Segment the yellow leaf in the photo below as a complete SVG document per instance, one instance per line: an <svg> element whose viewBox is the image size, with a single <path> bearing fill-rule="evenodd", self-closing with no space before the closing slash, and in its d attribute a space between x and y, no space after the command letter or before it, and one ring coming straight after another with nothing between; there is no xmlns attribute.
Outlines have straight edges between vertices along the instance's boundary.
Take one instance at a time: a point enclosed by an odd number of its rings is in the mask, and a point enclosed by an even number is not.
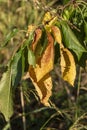
<svg viewBox="0 0 87 130"><path fill-rule="evenodd" d="M52 18L52 16L50 12L46 12L45 14L42 22L44 25L47 24L48 21L49 23Z"/></svg>
<svg viewBox="0 0 87 130"><path fill-rule="evenodd" d="M34 84L36 90L40 99L40 102L46 106L50 106L49 102L48 102L50 95L51 97L52 91L51 93L52 85L52 80L50 75L49 74L45 75L38 83L35 79L35 76L33 71L31 69L30 78L31 79L33 84ZM33 76L32 74L33 72Z"/></svg>
<svg viewBox="0 0 87 130"><path fill-rule="evenodd" d="M36 29L36 26L34 25L29 25L28 28L26 35L27 38L28 36L28 35Z"/></svg>
<svg viewBox="0 0 87 130"><path fill-rule="evenodd" d="M36 78L37 76L37 81L39 81L42 77L53 69L54 59L54 45L52 36L49 34L48 35L48 43L46 48L40 60L38 60L38 63L36 69L35 67Z"/></svg>
<svg viewBox="0 0 87 130"><path fill-rule="evenodd" d="M60 63L61 67L61 71L63 79L68 82L73 86L74 85L74 81L76 76L76 68L74 58L72 54L68 49L64 48L63 44L62 43L62 38L60 29L56 26L52 26L51 29L53 35L56 42L59 43L60 47L60 52L61 62Z"/></svg>
<svg viewBox="0 0 87 130"><path fill-rule="evenodd" d="M61 67L61 71L63 79L68 82L73 86L74 84L75 79L76 75L76 67L73 55L72 54L68 49L64 48L63 47L60 51L61 55L61 62L60 63Z"/></svg>
<svg viewBox="0 0 87 130"><path fill-rule="evenodd" d="M51 31L51 26L55 24L57 20L57 17L55 16L51 16L53 15L49 12L47 12L44 16L42 23L45 27L45 28L47 31Z"/></svg>
<svg viewBox="0 0 87 130"><path fill-rule="evenodd" d="M41 81L41 77L42 78L49 72L53 69L54 61L54 46L53 39L51 35L51 34L48 33L48 43L46 48L42 56L37 59L36 67L34 69L32 65L32 68L36 76L37 83L40 79Z"/></svg>
<svg viewBox="0 0 87 130"><path fill-rule="evenodd" d="M28 26L28 30L27 33L30 33L36 29L36 26L31 24L31 25Z"/></svg>
<svg viewBox="0 0 87 130"><path fill-rule="evenodd" d="M63 48L62 39L61 33L60 29L56 26L52 26L51 29L53 35L56 42L58 42L60 44L60 48Z"/></svg>
<svg viewBox="0 0 87 130"><path fill-rule="evenodd" d="M40 97L40 100L44 105L49 106L49 105L48 101L50 96L51 96L52 80L50 74L49 76L49 72L53 69L54 59L54 41L50 33L47 33L48 43L45 50L42 55L42 56L37 58L36 62L36 66L34 68L31 64L29 67L29 74L30 78L32 81L34 85L39 97ZM33 50L35 50L36 42L34 42L33 45L34 46ZM34 45L35 43L35 47Z"/></svg>

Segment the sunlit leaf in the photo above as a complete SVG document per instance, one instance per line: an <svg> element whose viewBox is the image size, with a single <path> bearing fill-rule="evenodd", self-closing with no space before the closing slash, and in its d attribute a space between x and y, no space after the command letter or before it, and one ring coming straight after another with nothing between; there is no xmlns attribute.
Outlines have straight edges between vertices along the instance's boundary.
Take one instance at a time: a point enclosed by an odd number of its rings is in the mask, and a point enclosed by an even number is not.
<svg viewBox="0 0 87 130"><path fill-rule="evenodd" d="M32 79L32 83L33 83L36 90L40 99L40 102L46 106L50 106L49 101L48 103L49 97L50 97L52 92L51 93L52 85L52 80L50 75L48 74L43 77L39 82L37 82L34 71L31 69L31 72L29 74L31 81Z"/></svg>
<svg viewBox="0 0 87 130"><path fill-rule="evenodd" d="M45 28L47 31L51 31L52 24L53 25L56 23L57 19L57 17L55 16L51 16L53 15L49 12L46 12L45 14L42 22L45 27Z"/></svg>
<svg viewBox="0 0 87 130"><path fill-rule="evenodd" d="M49 33L48 35L48 44L43 54L40 58L37 59L36 66L34 69L33 67L34 71L34 72L36 76L37 82L42 78L49 72L53 69L54 59L54 48L53 39L51 35Z"/></svg>
<svg viewBox="0 0 87 130"><path fill-rule="evenodd" d="M5 117L6 121L8 121L12 115L13 113L13 106L12 99L11 84L11 68L9 67L7 72L4 73L2 78L0 82L0 111Z"/></svg>
<svg viewBox="0 0 87 130"><path fill-rule="evenodd" d="M48 21L49 23L52 18L52 16L50 12L46 12L45 14L42 22L44 25L47 24Z"/></svg>
<svg viewBox="0 0 87 130"><path fill-rule="evenodd" d="M59 43L61 47L63 46L62 43L62 38L60 29L56 26L52 26L52 30L51 28L52 32L52 33L55 39L55 41Z"/></svg>
<svg viewBox="0 0 87 130"><path fill-rule="evenodd" d="M63 79L68 82L72 85L74 85L74 81L76 76L76 68L74 58L72 54L68 49L64 48L63 44L62 43L62 39L61 32L59 28L55 26L52 26L52 33L56 42L59 43L60 47L60 54L61 62L60 63L61 67L61 71ZM57 53L58 55L58 52Z"/></svg>
<svg viewBox="0 0 87 130"><path fill-rule="evenodd" d="M30 78L32 81L35 87L39 97L40 97L40 100L44 105L49 106L48 99L49 101L49 98L51 95L52 82L51 78L48 73L53 69L54 59L54 43L53 43L54 41L51 35L51 34L48 33L47 37L48 39L48 43L46 48L43 53L41 57L38 57L36 62L36 66L34 68L31 64L29 67L29 72Z"/></svg>
<svg viewBox="0 0 87 130"><path fill-rule="evenodd" d="M76 67L74 58L72 54L68 49L64 48L63 47L60 51L61 57L61 62L60 63L61 67L61 71L63 79L69 83L70 83L73 87L74 83L76 76Z"/></svg>
<svg viewBox="0 0 87 130"><path fill-rule="evenodd" d="M77 38L70 28L67 23L63 22L61 22L62 31L63 37L64 42L65 46L73 51L74 51L77 56L77 57L79 61L82 55L84 51L85 53L86 51L85 49L78 40Z"/></svg>

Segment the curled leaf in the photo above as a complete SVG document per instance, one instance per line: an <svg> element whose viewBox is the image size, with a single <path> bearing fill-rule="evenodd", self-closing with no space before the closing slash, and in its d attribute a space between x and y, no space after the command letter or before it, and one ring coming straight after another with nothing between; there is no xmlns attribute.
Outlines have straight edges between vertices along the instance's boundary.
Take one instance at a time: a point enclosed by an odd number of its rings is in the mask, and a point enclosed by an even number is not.
<svg viewBox="0 0 87 130"><path fill-rule="evenodd" d="M75 79L76 75L76 67L73 55L72 54L68 49L64 48L63 47L60 51L61 55L61 61L60 66L61 64L61 71L63 79L68 82L73 86L74 84Z"/></svg>
<svg viewBox="0 0 87 130"><path fill-rule="evenodd" d="M42 30L38 28L38 29L35 30L35 35L34 40L31 46L33 52L34 51L35 51L37 45L39 40L40 40L42 34Z"/></svg>
<svg viewBox="0 0 87 130"><path fill-rule="evenodd" d="M33 40L33 42L32 40L30 46L28 46L28 61L29 65L31 65L35 66L36 64L36 58L35 53L36 47L38 43L39 39L40 40L42 33L41 29L37 28L34 33L35 34ZM35 27L34 27L31 25L30 24L28 32L31 33L34 28L35 30Z"/></svg>
<svg viewBox="0 0 87 130"><path fill-rule="evenodd" d="M49 97L50 97L52 92L51 93L52 85L52 80L50 75L49 74L45 75L39 82L37 82L33 71L32 69L30 74L29 72L30 76L29 74L31 81L32 79L32 83L33 83L36 90L40 99L40 102L46 106L50 106L49 101L48 103ZM31 76L31 74L32 74L32 75Z"/></svg>
<svg viewBox="0 0 87 130"><path fill-rule="evenodd" d="M34 68L31 64L29 67L29 72L30 78L32 81L35 87L39 97L40 97L40 100L44 105L49 106L48 99L49 101L49 98L51 95L52 81L50 76L49 73L53 68L54 60L54 48L53 39L51 35L51 34L48 33L47 37L48 39L48 43L45 50L42 55L42 56L37 58L36 65Z"/></svg>
<svg viewBox="0 0 87 130"><path fill-rule="evenodd" d="M33 67L36 76L37 82L42 78L49 72L53 69L54 59L54 48L53 39L51 35L49 33L48 36L48 43L46 48L43 54L40 58L37 59L36 67L34 69Z"/></svg>

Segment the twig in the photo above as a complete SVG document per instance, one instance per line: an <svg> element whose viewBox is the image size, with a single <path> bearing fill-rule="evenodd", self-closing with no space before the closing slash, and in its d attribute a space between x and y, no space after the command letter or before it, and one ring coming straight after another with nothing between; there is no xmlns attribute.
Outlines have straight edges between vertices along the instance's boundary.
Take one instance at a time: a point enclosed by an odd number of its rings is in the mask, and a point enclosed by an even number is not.
<svg viewBox="0 0 87 130"><path fill-rule="evenodd" d="M20 91L21 103L23 116L22 117L23 125L23 129L26 130L26 120L25 113L24 100L23 93L22 86L20 87Z"/></svg>
<svg viewBox="0 0 87 130"><path fill-rule="evenodd" d="M80 29L79 29L69 21L66 22L71 26L72 30L73 28L79 32L81 32Z"/></svg>

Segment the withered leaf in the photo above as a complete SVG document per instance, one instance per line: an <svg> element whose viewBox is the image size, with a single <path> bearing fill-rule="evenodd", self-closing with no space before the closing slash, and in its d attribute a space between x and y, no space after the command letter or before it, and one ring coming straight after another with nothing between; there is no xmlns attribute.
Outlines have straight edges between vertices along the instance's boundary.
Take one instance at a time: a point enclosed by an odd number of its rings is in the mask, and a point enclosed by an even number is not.
<svg viewBox="0 0 87 130"><path fill-rule="evenodd" d="M48 74L43 77L39 82L37 82L35 76L33 71L31 69L31 73L29 74L31 81L32 79L32 83L33 83L36 90L40 99L40 102L46 106L50 106L49 101L48 103L49 100L49 96L50 98L52 91L51 93L52 85L52 80L50 75ZM33 72L33 75L30 74L32 74Z"/></svg>
<svg viewBox="0 0 87 130"><path fill-rule="evenodd" d="M42 78L53 69L54 59L54 46L53 39L51 35L51 34L48 33L48 43L46 48L43 54L40 58L37 59L36 67L34 68L32 68L36 76L37 83L40 79L41 81L41 77Z"/></svg>
<svg viewBox="0 0 87 130"><path fill-rule="evenodd" d="M38 27L35 31L35 35L33 43L31 45L32 51L35 51L37 45L39 40L40 40L42 34L42 30L39 28Z"/></svg>
<svg viewBox="0 0 87 130"><path fill-rule="evenodd" d="M50 33L47 34L48 42L47 46L43 53L41 57L38 57L36 62L36 66L34 68L31 64L29 67L29 74L30 78L32 81L34 85L39 97L40 97L40 100L44 105L49 106L49 105L48 101L50 96L51 96L52 80L50 74L49 76L49 72L53 69L54 59L54 41Z"/></svg>
<svg viewBox="0 0 87 130"><path fill-rule="evenodd" d="M73 86L74 84L75 79L76 75L76 67L74 58L72 54L68 49L64 48L63 47L60 51L61 55L61 63L60 61L62 75L63 79L68 82Z"/></svg>

